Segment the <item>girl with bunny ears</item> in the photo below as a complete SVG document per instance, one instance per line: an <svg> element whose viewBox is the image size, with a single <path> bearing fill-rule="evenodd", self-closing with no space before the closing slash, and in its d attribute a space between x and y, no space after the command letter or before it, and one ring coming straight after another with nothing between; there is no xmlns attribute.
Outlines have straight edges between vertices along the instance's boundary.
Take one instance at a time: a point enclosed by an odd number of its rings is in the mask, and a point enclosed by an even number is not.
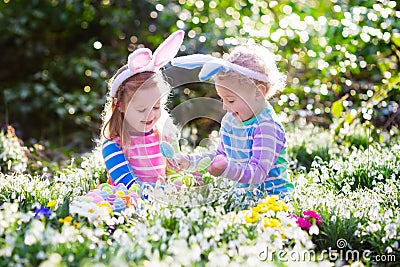
<svg viewBox="0 0 400 267"><path fill-rule="evenodd" d="M263 46L236 46L225 60L208 55L198 54L174 58L171 64L180 67L190 69L201 67L199 75L200 82L214 77L216 91L223 103L223 109L227 111L221 122L220 139L217 150L207 155L182 155L176 161L180 169L194 168L206 156L210 157L212 161L208 169L213 176L221 176L238 182L237 188L259 189L254 191L264 194L286 196L291 194L293 186L289 181L287 174L286 143L285 132L274 111L267 99L285 86L286 76L279 71L275 63L275 55Z"/></svg>
<svg viewBox="0 0 400 267"><path fill-rule="evenodd" d="M116 185L122 183L128 188L135 184L140 184L144 183L154 185L157 181L164 182L166 174L166 158L160 153L160 141L165 140L172 143L178 140L178 132L164 106L170 90L170 86L163 78L159 70L167 64L178 52L183 40L184 31L177 31L168 37L156 50L153 55L148 48L139 48L129 55L127 64L120 68L109 82L110 97L105 107L103 118L102 135L105 139L102 146L102 153L109 176L109 183Z"/></svg>

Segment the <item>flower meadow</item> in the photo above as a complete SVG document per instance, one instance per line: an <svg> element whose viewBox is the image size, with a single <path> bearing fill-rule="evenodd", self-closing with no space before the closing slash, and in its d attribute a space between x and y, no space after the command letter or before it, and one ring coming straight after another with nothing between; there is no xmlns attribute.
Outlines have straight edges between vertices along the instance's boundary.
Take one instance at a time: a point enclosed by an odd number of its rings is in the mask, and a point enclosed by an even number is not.
<svg viewBox="0 0 400 267"><path fill-rule="evenodd" d="M291 199L281 199L275 196L267 196L241 189L233 189L233 184L205 173L206 184L199 186L183 182L179 188L173 183L150 190L134 188L110 187L106 184L107 176L99 148L80 157L59 165L41 160L39 146L31 148L24 147L12 131L0 132L0 266L398 266L400 262L400 214L399 210L400 192L400 141L395 133L384 138L379 132L366 130L366 126L357 125L337 136L331 130L308 126L288 130L290 165L290 173L295 189Z"/></svg>

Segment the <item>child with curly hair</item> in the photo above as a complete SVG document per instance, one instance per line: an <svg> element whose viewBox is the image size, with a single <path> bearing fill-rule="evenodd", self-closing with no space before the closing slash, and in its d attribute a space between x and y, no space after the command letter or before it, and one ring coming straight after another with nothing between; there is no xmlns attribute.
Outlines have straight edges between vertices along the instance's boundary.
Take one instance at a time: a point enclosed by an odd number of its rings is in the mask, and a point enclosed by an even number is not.
<svg viewBox="0 0 400 267"><path fill-rule="evenodd" d="M284 129L268 100L272 96L278 91L283 89L286 83L286 76L280 72L275 63L275 55L263 46L236 46L225 60L208 55L197 54L175 58L171 63L176 66L189 69L201 67L199 77L202 82L214 76L216 90L223 103L223 109L227 112L221 122L220 139L217 149L213 153L205 155L182 155L176 158L178 169L187 169L196 168L197 163L203 158L209 156L212 160L208 169L209 173L215 176L221 176L238 182L237 187L250 189L255 188L270 195L279 195L284 196L289 195L294 187L289 181L287 173L286 144L286 138Z"/></svg>

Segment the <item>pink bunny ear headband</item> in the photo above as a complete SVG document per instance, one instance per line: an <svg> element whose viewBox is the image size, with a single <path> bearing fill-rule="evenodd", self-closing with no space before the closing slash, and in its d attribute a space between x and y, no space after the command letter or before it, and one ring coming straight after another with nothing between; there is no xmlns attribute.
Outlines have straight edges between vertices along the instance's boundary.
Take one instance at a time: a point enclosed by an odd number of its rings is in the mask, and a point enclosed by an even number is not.
<svg viewBox="0 0 400 267"><path fill-rule="evenodd" d="M264 82L268 82L267 75L254 71L250 69L233 63L223 59L214 57L210 55L196 54L192 55L185 56L174 58L171 63L171 64L178 67L189 69L193 69L198 67L202 67L199 76L200 81L204 81L210 78L216 74L221 71L226 72L230 70L236 71L248 77Z"/></svg>
<svg viewBox="0 0 400 267"><path fill-rule="evenodd" d="M172 60L177 53L183 41L184 31L178 30L172 34L162 43L158 46L153 55L151 50L147 48L140 48L131 53L128 57L127 69L123 71L117 75L112 83L110 93L111 97L115 97L118 89L125 80L131 77L136 74L148 71L155 72L167 64L168 62Z"/></svg>

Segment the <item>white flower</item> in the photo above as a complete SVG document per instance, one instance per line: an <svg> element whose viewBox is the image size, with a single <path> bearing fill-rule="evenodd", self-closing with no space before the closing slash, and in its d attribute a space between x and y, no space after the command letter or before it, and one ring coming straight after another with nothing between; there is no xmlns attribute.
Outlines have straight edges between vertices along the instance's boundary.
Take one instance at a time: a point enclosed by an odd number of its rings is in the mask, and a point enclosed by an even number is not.
<svg viewBox="0 0 400 267"><path fill-rule="evenodd" d="M42 260L46 258L46 253L43 251L39 251L36 256L37 259Z"/></svg>
<svg viewBox="0 0 400 267"><path fill-rule="evenodd" d="M171 217L171 212L169 208L165 208L163 211L163 215L166 219L170 219Z"/></svg>
<svg viewBox="0 0 400 267"><path fill-rule="evenodd" d="M24 243L25 245L30 246L34 244L38 241L35 236L31 233L27 233L25 234Z"/></svg>
<svg viewBox="0 0 400 267"><path fill-rule="evenodd" d="M385 220L386 219L389 219L393 217L393 211L394 210L390 209L386 211L384 215Z"/></svg>
<svg viewBox="0 0 400 267"><path fill-rule="evenodd" d="M180 239L181 238L186 239L189 235L189 227L187 223L182 221L180 221L179 224L179 231L178 235Z"/></svg>
<svg viewBox="0 0 400 267"><path fill-rule="evenodd" d="M377 224L370 223L366 228L366 231L370 233L372 233L380 230L381 229L381 225L377 223Z"/></svg>
<svg viewBox="0 0 400 267"><path fill-rule="evenodd" d="M388 245L385 249L385 253L391 254L393 251L393 249L389 246Z"/></svg>
<svg viewBox="0 0 400 267"><path fill-rule="evenodd" d="M38 220L33 220L30 226L25 235L24 242L25 244L29 246L35 244L39 241L41 240L42 233L44 232L45 228L42 222Z"/></svg>
<svg viewBox="0 0 400 267"><path fill-rule="evenodd" d="M188 243L191 244L197 243L197 240L196 236L192 235L191 235L188 240Z"/></svg>
<svg viewBox="0 0 400 267"><path fill-rule="evenodd" d="M211 230L209 228L205 228L203 231L204 238L208 238L211 237Z"/></svg>
<svg viewBox="0 0 400 267"><path fill-rule="evenodd" d="M227 266L229 263L229 258L225 253L224 251L215 250L209 253L208 260L209 258L208 266Z"/></svg>
<svg viewBox="0 0 400 267"><path fill-rule="evenodd" d="M198 208L193 208L188 214L187 216L189 220L192 220L190 221L196 222L200 220L200 212Z"/></svg>
<svg viewBox="0 0 400 267"><path fill-rule="evenodd" d="M61 263L62 259L62 257L57 253L52 253L49 257L49 259L43 262L38 266L41 267L50 267L57 266Z"/></svg>
<svg viewBox="0 0 400 267"><path fill-rule="evenodd" d="M213 240L211 238L210 243L205 239L204 239L200 242L200 246L202 250L202 251L206 251L210 249L210 244Z"/></svg>
<svg viewBox="0 0 400 267"><path fill-rule="evenodd" d="M180 219L184 217L185 215L181 209L179 208L177 208L174 212L172 216L175 218Z"/></svg>
<svg viewBox="0 0 400 267"><path fill-rule="evenodd" d="M389 223L391 224L387 224L384 228L384 229L386 233L386 238L389 239L395 238L395 237L397 233L397 225L393 223Z"/></svg>
<svg viewBox="0 0 400 267"><path fill-rule="evenodd" d="M317 225L313 224L310 228L309 230L309 234L311 235L315 234L313 235L318 235L319 233L319 229Z"/></svg>

